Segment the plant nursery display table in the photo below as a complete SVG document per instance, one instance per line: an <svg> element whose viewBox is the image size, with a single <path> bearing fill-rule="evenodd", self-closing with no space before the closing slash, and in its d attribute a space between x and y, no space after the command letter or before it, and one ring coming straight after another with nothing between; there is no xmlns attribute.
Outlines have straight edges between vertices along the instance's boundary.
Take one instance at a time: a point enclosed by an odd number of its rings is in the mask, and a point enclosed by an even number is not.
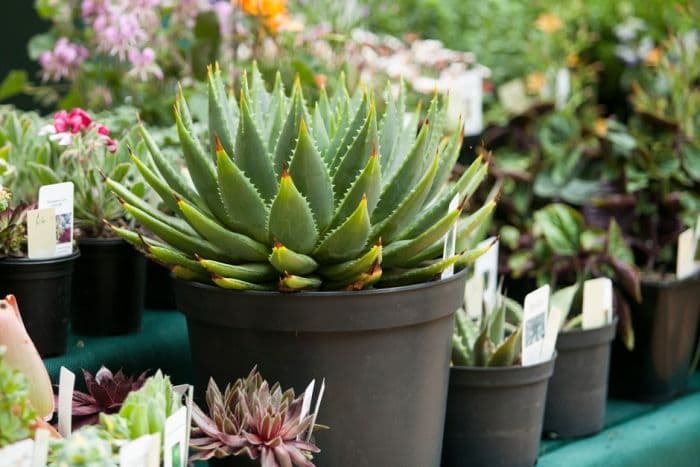
<svg viewBox="0 0 700 467"><path fill-rule="evenodd" d="M578 467L608 466L615 467L672 465L676 467L696 466L700 455L700 373L696 373L690 380L687 392L682 396L666 404L651 404L617 400L608 400L605 429L596 435L572 440L543 440L537 467L573 466ZM174 384L194 381L185 320L181 313L170 311L145 311L140 331L129 335L109 337L86 337L69 334L67 353L59 357L47 358L45 362L53 382L57 384L60 367L64 366L78 373L82 367L94 373L102 364L115 371L122 367L128 373L160 368L172 377ZM75 384L82 385L82 376L78 376Z"/></svg>

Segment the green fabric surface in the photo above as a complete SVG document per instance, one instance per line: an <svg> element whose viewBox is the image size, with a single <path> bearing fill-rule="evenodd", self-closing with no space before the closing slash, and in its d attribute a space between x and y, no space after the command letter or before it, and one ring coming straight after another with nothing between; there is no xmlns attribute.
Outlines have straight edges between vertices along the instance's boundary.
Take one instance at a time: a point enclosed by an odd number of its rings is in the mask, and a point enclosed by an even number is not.
<svg viewBox="0 0 700 467"><path fill-rule="evenodd" d="M84 387L81 368L94 373L103 365L114 371L122 369L129 375L149 369L154 371L160 368L169 375L174 384L181 384L193 381L192 366L185 318L181 313L174 311L145 311L140 332L123 336L93 337L69 335L67 352L62 356L44 359L44 361L53 383L58 384L60 367L64 366L77 374L76 387Z"/></svg>

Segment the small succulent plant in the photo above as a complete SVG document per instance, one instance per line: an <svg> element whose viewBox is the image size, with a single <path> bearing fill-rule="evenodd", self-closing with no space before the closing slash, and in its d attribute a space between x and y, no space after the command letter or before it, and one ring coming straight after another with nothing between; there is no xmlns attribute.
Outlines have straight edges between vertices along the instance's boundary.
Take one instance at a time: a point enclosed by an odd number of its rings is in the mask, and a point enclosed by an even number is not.
<svg viewBox="0 0 700 467"><path fill-rule="evenodd" d="M192 456L193 460L239 456L255 461L264 467L279 467L284 466L313 467L312 454L320 451L315 445L299 438L314 428L312 415L302 416L303 397L296 397L292 389L283 392L278 382L271 387L254 368L247 378L238 380L233 384L229 384L223 394L212 378L207 389L206 398L209 409L209 416L198 407L194 406L192 416L194 425L190 443L191 447L199 452Z"/></svg>
<svg viewBox="0 0 700 467"><path fill-rule="evenodd" d="M33 206L22 203L12 207L10 203L11 195L6 189L2 188L0 195L0 205L2 208L0 211L0 258L8 257L23 257L26 253L27 234L26 223L26 214Z"/></svg>
<svg viewBox="0 0 700 467"><path fill-rule="evenodd" d="M112 439L103 429L95 426L87 426L72 433L70 437L52 442L50 446L50 453L48 461L48 467L115 467L119 465L116 453L116 449Z"/></svg>
<svg viewBox="0 0 700 467"><path fill-rule="evenodd" d="M254 68L250 80L244 75L239 100L226 92L219 68L209 69L209 145L195 137L192 117L181 92L175 104L175 116L184 159L194 187L164 158L145 128L141 132L151 157L131 156L136 167L177 217L162 214L109 176L106 181L131 216L156 237L144 236L115 226L115 232L143 249L148 256L169 266L182 279L216 283L220 287L239 290L361 289L372 286L397 286L432 280L451 264L460 268L471 263L483 251L467 249L469 235L487 219L496 202L491 200L467 218L459 220L466 202L487 174L488 164L481 156L450 186L447 182L460 150L462 134L443 136L444 111L436 95L418 132L418 112L407 122L403 93L394 99L388 91L384 114L380 117L372 96L361 88L351 97L345 89L329 99L324 90L312 109L306 105L298 79L288 98L278 76L273 91L268 93L258 70ZM457 224L457 254L442 259L442 238ZM449 210L450 201L459 194L462 199L457 208Z"/></svg>
<svg viewBox="0 0 700 467"><path fill-rule="evenodd" d="M521 352L521 324L523 311L520 304L500 294L497 303L493 310L487 314L485 310L479 319L475 321L468 317L464 308L460 308L455 315L455 327L452 339L452 363L457 366L476 366L485 367L510 366L519 364Z"/></svg>
<svg viewBox="0 0 700 467"><path fill-rule="evenodd" d="M4 446L30 437L32 432L32 426L36 418L36 413L30 402L29 396L30 392L28 379L20 372L11 367L5 360L5 347L0 347L0 449Z"/></svg>
<svg viewBox="0 0 700 467"><path fill-rule="evenodd" d="M83 369L83 374L88 392L74 391L73 396L72 414L73 418L73 428L77 429L85 425L93 425L99 423L99 413L113 414L119 412L125 400L130 393L141 388L145 382L148 372L146 371L137 376L128 377L121 370L115 373L103 366L94 375Z"/></svg>

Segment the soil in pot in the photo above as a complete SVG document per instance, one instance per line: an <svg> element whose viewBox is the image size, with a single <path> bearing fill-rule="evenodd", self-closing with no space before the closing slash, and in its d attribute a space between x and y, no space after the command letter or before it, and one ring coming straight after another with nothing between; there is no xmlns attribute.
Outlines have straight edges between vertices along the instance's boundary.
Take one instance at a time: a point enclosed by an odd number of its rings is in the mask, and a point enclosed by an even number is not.
<svg viewBox="0 0 700 467"><path fill-rule="evenodd" d="M313 378L319 384L325 377L326 387L317 422L331 427L316 434L316 443L322 451L313 458L316 465L339 467L375 466L436 467L440 464L454 312L463 300L465 272L445 280L404 287L354 292L327 292L284 294L267 292L239 292L178 280L175 285L178 308L186 314L194 366L198 374L197 386L200 398L210 375L221 385L247 375L253 366L257 364L262 376L272 383L279 381L283 387L292 387L300 394Z"/></svg>
<svg viewBox="0 0 700 467"><path fill-rule="evenodd" d="M142 314L145 276L145 259L122 239L82 239L78 242L81 253L80 259L76 264L75 278L73 291L72 328L77 334L102 336L126 334L139 330Z"/></svg>
<svg viewBox="0 0 700 467"><path fill-rule="evenodd" d="M611 345L616 333L616 321L600 328L584 330L578 329L560 333L557 340L557 357L553 374L548 387L543 432L560 437L575 437L595 434L604 427Z"/></svg>
<svg viewBox="0 0 700 467"><path fill-rule="evenodd" d="M524 367L451 367L442 461L442 467L532 467L537 459L541 435L548 381L553 372L554 359L540 364Z"/></svg>
<svg viewBox="0 0 700 467"><path fill-rule="evenodd" d="M67 330L71 306L71 294L74 264L79 256L77 252L69 256L39 260L6 258L0 261L0 296L14 294L17 298L24 324L39 353L43 358L62 354L66 351Z"/></svg>
<svg viewBox="0 0 700 467"><path fill-rule="evenodd" d="M679 280L642 282L642 303L631 305L632 322L635 334L635 348L631 352L626 349L619 338L614 341L612 350L610 376L610 396L652 402L661 402L669 400L683 392L686 386L690 363L694 352L700 312L700 271L692 276Z"/></svg>
<svg viewBox="0 0 700 467"><path fill-rule="evenodd" d="M175 310L176 306L173 283L169 270L165 267L152 261L146 261L146 284L144 302L145 308L155 310Z"/></svg>

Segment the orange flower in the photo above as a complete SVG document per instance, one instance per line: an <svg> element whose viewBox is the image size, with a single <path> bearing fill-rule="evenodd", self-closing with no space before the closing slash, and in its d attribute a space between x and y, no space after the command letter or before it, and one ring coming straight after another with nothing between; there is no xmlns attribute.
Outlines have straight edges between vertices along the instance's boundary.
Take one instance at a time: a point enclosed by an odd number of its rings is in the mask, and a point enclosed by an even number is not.
<svg viewBox="0 0 700 467"><path fill-rule="evenodd" d="M546 33L553 33L563 28L564 25L562 20L556 14L552 13L541 13L535 22L535 26L540 30Z"/></svg>
<svg viewBox="0 0 700 467"><path fill-rule="evenodd" d="M598 137L602 138L606 136L607 134L608 124L606 119L602 118L597 118L594 123L594 129L593 127L594 132Z"/></svg>
<svg viewBox="0 0 700 467"><path fill-rule="evenodd" d="M526 76L526 86L528 93L533 94L538 94L541 90L545 84L546 78L544 74L539 72L535 72L537 73L532 73Z"/></svg>
<svg viewBox="0 0 700 467"><path fill-rule="evenodd" d="M325 89L327 81L327 76L324 74L315 74L314 79L316 86L320 89Z"/></svg>
<svg viewBox="0 0 700 467"><path fill-rule="evenodd" d="M651 66L657 66L661 60L662 54L661 50L657 46L648 52L644 60L646 65Z"/></svg>
<svg viewBox="0 0 700 467"><path fill-rule="evenodd" d="M275 33L279 31L298 32L303 31L303 24L296 20L286 13L281 13L265 18L264 23L265 27L272 33Z"/></svg>
<svg viewBox="0 0 700 467"><path fill-rule="evenodd" d="M268 17L273 17L280 14L285 14L287 11L286 0L232 0L238 3L242 10L246 13L255 16Z"/></svg>
<svg viewBox="0 0 700 467"><path fill-rule="evenodd" d="M566 58L566 62L568 67L570 68L574 68L579 65L580 61L580 58L578 54L574 53L569 53Z"/></svg>

